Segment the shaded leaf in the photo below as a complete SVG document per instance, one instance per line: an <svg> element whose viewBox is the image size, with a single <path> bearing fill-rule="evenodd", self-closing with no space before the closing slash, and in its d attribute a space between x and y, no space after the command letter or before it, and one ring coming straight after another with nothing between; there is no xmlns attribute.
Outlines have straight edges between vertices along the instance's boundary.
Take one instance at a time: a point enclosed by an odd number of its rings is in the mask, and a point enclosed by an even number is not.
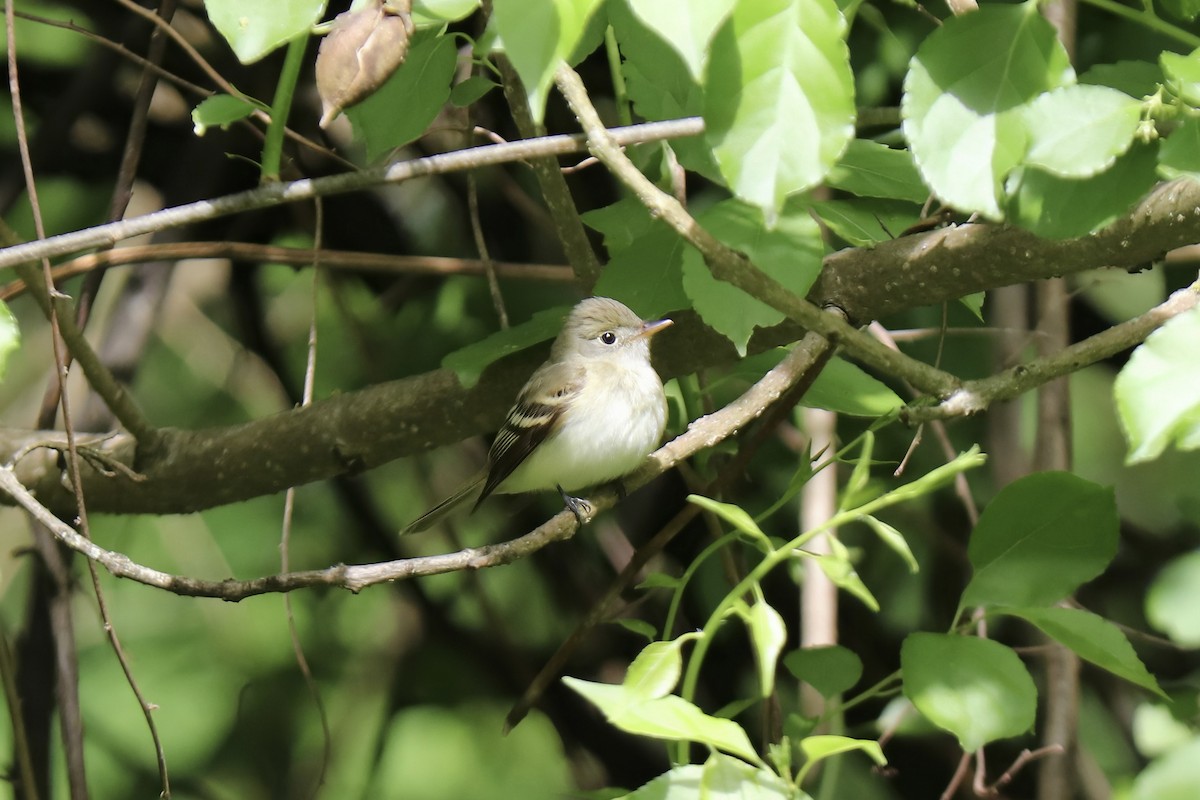
<svg viewBox="0 0 1200 800"><path fill-rule="evenodd" d="M794 677L807 683L825 698L835 697L853 687L861 677L863 669L862 661L853 651L838 645L816 647L807 647L794 650L784 656L783 664Z"/></svg>
<svg viewBox="0 0 1200 800"><path fill-rule="evenodd" d="M414 38L405 61L379 89L345 112L356 132L365 141L369 158L373 159L420 137L442 109L450 96L450 86L457 59L454 37L423 33Z"/></svg>
<svg viewBox="0 0 1200 800"><path fill-rule="evenodd" d="M1036 626L1044 633L1070 649L1080 657L1128 681L1165 697L1156 680L1149 673L1122 632L1112 623L1086 610L1071 608L1052 607L1048 608L1000 608L997 612L1022 618Z"/></svg>
<svg viewBox="0 0 1200 800"><path fill-rule="evenodd" d="M1113 491L1065 472L1044 472L1027 476L1007 485L986 507L970 537L968 553L974 572L959 606L1050 606L1104 570L1115 554L1118 541L1118 519Z"/></svg>
<svg viewBox="0 0 1200 800"><path fill-rule="evenodd" d="M884 384L866 373L860 367L835 356L818 375L815 381L801 399L804 406L820 408L846 415L872 418L882 416L902 406L904 401Z"/></svg>

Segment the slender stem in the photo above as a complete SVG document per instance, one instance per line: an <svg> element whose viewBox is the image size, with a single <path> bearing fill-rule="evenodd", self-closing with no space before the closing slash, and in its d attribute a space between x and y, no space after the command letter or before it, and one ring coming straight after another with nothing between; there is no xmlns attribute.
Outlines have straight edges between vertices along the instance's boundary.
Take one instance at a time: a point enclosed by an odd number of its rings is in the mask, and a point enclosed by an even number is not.
<svg viewBox="0 0 1200 800"><path fill-rule="evenodd" d="M287 122L309 37L306 32L290 40L271 108L270 121L263 146L262 167L261 174L263 182L274 182L279 180L283 141Z"/></svg>
<svg viewBox="0 0 1200 800"><path fill-rule="evenodd" d="M1188 46L1194 49L1200 47L1200 37L1182 29L1160 18L1151 12L1143 10L1139 11L1112 0L1082 0L1082 1L1116 16L1131 20Z"/></svg>

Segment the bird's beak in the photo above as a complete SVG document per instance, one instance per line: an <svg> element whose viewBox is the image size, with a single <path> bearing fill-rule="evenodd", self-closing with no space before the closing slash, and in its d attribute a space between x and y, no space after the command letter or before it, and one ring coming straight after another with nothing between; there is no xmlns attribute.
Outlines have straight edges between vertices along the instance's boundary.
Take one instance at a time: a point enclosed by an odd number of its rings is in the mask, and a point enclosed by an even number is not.
<svg viewBox="0 0 1200 800"><path fill-rule="evenodd" d="M641 329L637 336L648 338L671 326L674 322L670 319L663 319L655 321L643 322Z"/></svg>

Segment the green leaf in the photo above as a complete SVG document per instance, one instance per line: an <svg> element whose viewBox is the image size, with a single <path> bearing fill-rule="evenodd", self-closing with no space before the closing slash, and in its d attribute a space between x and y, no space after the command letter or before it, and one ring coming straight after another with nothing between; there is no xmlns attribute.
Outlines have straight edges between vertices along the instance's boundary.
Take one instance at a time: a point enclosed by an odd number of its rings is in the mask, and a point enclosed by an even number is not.
<svg viewBox="0 0 1200 800"><path fill-rule="evenodd" d="M762 541L766 541L768 537L759 527L750 515L739 506L721 502L699 495L692 494L687 497L688 501L718 516L752 538Z"/></svg>
<svg viewBox="0 0 1200 800"><path fill-rule="evenodd" d="M662 588L674 590L681 585L681 580L679 577L666 574L662 572L652 572L635 587L641 589L645 589Z"/></svg>
<svg viewBox="0 0 1200 800"><path fill-rule="evenodd" d="M0 299L0 379L3 379L6 372L9 358L19 347L21 342L19 326L15 317L5 302Z"/></svg>
<svg viewBox="0 0 1200 800"><path fill-rule="evenodd" d="M874 612L878 612L880 607L878 602L857 573L850 559L848 550L836 537L829 537L830 554L816 554L806 551L797 551L805 556L814 559L822 571L835 585L856 597Z"/></svg>
<svg viewBox="0 0 1200 800"><path fill-rule="evenodd" d="M1163 70L1169 90L1192 106L1200 106L1200 48L1186 55L1165 51L1160 54L1159 62Z"/></svg>
<svg viewBox="0 0 1200 800"><path fill-rule="evenodd" d="M884 543L904 559L913 574L919 572L919 566L904 536L894 527L870 515L866 515L861 518L876 534Z"/></svg>
<svg viewBox="0 0 1200 800"><path fill-rule="evenodd" d="M1196 787L1200 785L1200 736L1190 742L1153 761L1135 778L1129 800L1194 800L1196 793Z"/></svg>
<svg viewBox="0 0 1200 800"><path fill-rule="evenodd" d="M811 207L834 233L852 246L867 247L893 239L920 220L920 209L906 201L884 200L863 198L854 200L825 200L812 202Z"/></svg>
<svg viewBox="0 0 1200 800"><path fill-rule="evenodd" d="M764 601L760 600L750 607L745 620L754 650L755 659L758 670L762 698L770 696L774 689L775 673L779 657L787 638L786 626L783 619L776 610Z"/></svg>
<svg viewBox="0 0 1200 800"><path fill-rule="evenodd" d="M855 139L851 141L841 159L829 173L826 182L831 187L863 197L906 200L920 205L929 197L929 189L925 186L909 152L905 150L898 150L870 140Z"/></svg>
<svg viewBox="0 0 1200 800"><path fill-rule="evenodd" d="M885 766L887 761L878 742L871 740L862 740L836 735L812 735L804 738L800 743L800 749L806 758L806 762L801 769L796 779L797 784L801 784L807 774L820 760L848 752L859 751L865 752L878 766Z"/></svg>
<svg viewBox="0 0 1200 800"><path fill-rule="evenodd" d="M564 683L597 706L614 726L629 733L661 739L695 741L738 756L755 764L762 763L743 729L733 721L710 716L691 703L675 695L647 699L623 686L590 682L571 677L563 677Z"/></svg>
<svg viewBox="0 0 1200 800"><path fill-rule="evenodd" d="M655 641L657 634L657 629L650 623L642 619L628 618L622 618L614 621L619 625L632 633L645 638L650 641Z"/></svg>
<svg viewBox="0 0 1200 800"><path fill-rule="evenodd" d="M1000 195L1003 177L1019 163L1027 144L1019 109L1040 94L1070 82L1074 78L1069 59L1050 24L1040 16L1035 2L1014 6L985 5L975 13L951 17L924 41L911 63L905 82L902 104L903 129L924 180L946 202L964 211L975 211L995 220L1001 217Z"/></svg>
<svg viewBox="0 0 1200 800"><path fill-rule="evenodd" d="M1020 479L1006 486L985 509L969 539L968 555L975 572L960 601L960 606L1050 606L1101 572L1115 555L1118 539L1118 519L1113 491L1065 472L1041 472Z"/></svg>
<svg viewBox="0 0 1200 800"><path fill-rule="evenodd" d="M482 75L476 75L470 77L454 86L450 93L450 102L460 108L470 106L499 85Z"/></svg>
<svg viewBox="0 0 1200 800"><path fill-rule="evenodd" d="M808 796L801 792L797 797L792 786L769 769L754 766L720 753L713 753L705 763L700 792L696 797L705 800L802 800ZM682 800L682 796L671 795L669 800Z"/></svg>
<svg viewBox="0 0 1200 800"><path fill-rule="evenodd" d="M838 645L802 648L789 652L783 659L783 665L796 678L809 684L824 697L832 698L852 688L861 678L863 667L861 660L853 651Z"/></svg>
<svg viewBox="0 0 1200 800"><path fill-rule="evenodd" d="M669 771L658 776L631 793L624 795L614 800L702 800L701 788L706 766L698 764L687 764L674 767Z"/></svg>
<svg viewBox="0 0 1200 800"><path fill-rule="evenodd" d="M1200 346L1200 308L1195 308L1169 320L1136 348L1116 379L1114 393L1121 422L1130 450L1125 463L1132 464L1152 460L1160 455L1167 446L1173 444L1181 450L1200 449Z"/></svg>
<svg viewBox="0 0 1200 800"><path fill-rule="evenodd" d="M624 60L621 67L625 79L627 93L637 114L647 120L667 120L701 115L704 107L703 91L698 81L693 78L684 60L667 41L662 32L649 29L629 8L627 2L614 0L607 5L609 18L617 37ZM682 166L714 180L720 181L720 171L704 137L685 137L668 143Z"/></svg>
<svg viewBox="0 0 1200 800"><path fill-rule="evenodd" d="M406 60L378 90L359 103L345 111L356 132L366 142L368 158L372 159L421 137L448 100L457 57L454 37L425 33L414 36Z"/></svg>
<svg viewBox="0 0 1200 800"><path fill-rule="evenodd" d="M479 6L479 0L413 0L412 9L412 16L414 24L417 28L457 21L465 18L474 12Z"/></svg>
<svg viewBox="0 0 1200 800"><path fill-rule="evenodd" d="M1103 86L1071 85L1048 92L1038 97L1023 110L1023 117L1029 137L1029 148L1024 161L1060 178L1087 178L1106 170L1132 145L1141 117L1141 103L1122 92Z"/></svg>
<svg viewBox="0 0 1200 800"><path fill-rule="evenodd" d="M623 684L625 688L641 697L648 699L662 697L670 693L679 681L682 669L682 645L689 637L682 637L672 640L651 642L642 650L628 668Z"/></svg>
<svg viewBox="0 0 1200 800"><path fill-rule="evenodd" d="M217 94L203 100L191 111L195 135L203 136L209 127L215 126L224 130L232 123L250 116L259 107L245 99L225 94Z"/></svg>
<svg viewBox="0 0 1200 800"><path fill-rule="evenodd" d="M1036 708L1036 687L1021 660L1011 649L994 641L975 637L915 632L906 638L901 650L901 667L904 693L922 714L933 723L955 735L965 752L973 752L991 741L1021 735L1033 726Z"/></svg>
<svg viewBox="0 0 1200 800"><path fill-rule="evenodd" d="M615 257L619 252L628 248L635 240L656 228L654 219L644 205L634 197L626 197L610 205L591 210L580 215L581 219L586 225L602 234L604 239L604 245L611 257Z"/></svg>
<svg viewBox="0 0 1200 800"><path fill-rule="evenodd" d="M844 37L846 25L832 0L739 0L730 20L714 38L705 87L707 136L722 171L735 195L762 208L768 225L772 225L787 196L819 184L843 153L854 132L853 79Z"/></svg>
<svg viewBox="0 0 1200 800"><path fill-rule="evenodd" d="M307 33L320 19L325 7L325 0L205 0L205 8L212 23L230 45L238 59L244 64L252 63L296 37Z"/></svg>
<svg viewBox="0 0 1200 800"><path fill-rule="evenodd" d="M1127 61L1095 65L1079 77L1079 83L1106 86L1119 90L1134 98L1142 98L1154 94L1165 78L1159 65L1143 61Z"/></svg>
<svg viewBox="0 0 1200 800"><path fill-rule="evenodd" d="M1189 648L1200 648L1200 614L1195 613L1200 607L1200 550L1175 558L1159 573L1150 586L1145 603L1146 617L1153 626L1166 633L1177 645Z"/></svg>
<svg viewBox="0 0 1200 800"><path fill-rule="evenodd" d="M689 307L690 303L682 287L682 261L685 245L680 237L661 222L655 222L647 233L637 237L629 246L613 255L604 269L593 290L594 294L618 299L648 317L655 317L668 312Z"/></svg>
<svg viewBox="0 0 1200 800"><path fill-rule="evenodd" d="M474 386L485 368L498 359L555 337L561 328L569 307L557 307L535 313L529 321L495 333L485 339L454 351L443 358L442 366L455 372L461 384L466 388Z"/></svg>
<svg viewBox="0 0 1200 800"><path fill-rule="evenodd" d="M1200 181L1200 118L1188 118L1167 138L1162 142L1159 152L1159 168L1162 175L1169 179L1185 177Z"/></svg>
<svg viewBox="0 0 1200 800"><path fill-rule="evenodd" d="M1160 0L1161 5L1168 13L1177 18L1187 22L1193 21L1200 13L1200 0Z"/></svg>
<svg viewBox="0 0 1200 800"><path fill-rule="evenodd" d="M697 222L726 245L747 255L756 266L797 296L805 296L820 272L824 250L818 227L800 203L789 203L774 227L769 230L760 209L729 199L697 215ZM730 339L741 355L745 356L747 344L755 328L776 325L784 319L784 315L726 282L714 278L699 251L689 246L682 254L683 287L695 309L709 326Z"/></svg>
<svg viewBox="0 0 1200 800"><path fill-rule="evenodd" d="M642 23L667 42L683 59L696 82L702 79L709 52L709 45L716 31L733 10L736 0L628 0L629 6Z"/></svg>
<svg viewBox="0 0 1200 800"><path fill-rule="evenodd" d="M583 38L591 17L601 4L600 0L543 0L539 2L524 0L494 0L492 18L503 43L505 51L525 86L532 115L536 124L542 123L548 91L558 64L569 57Z"/></svg>
<svg viewBox="0 0 1200 800"><path fill-rule="evenodd" d="M800 400L805 406L825 409L844 415L873 418L884 415L902 406L904 401L884 384L866 373L859 367L835 356L818 375L813 384Z"/></svg>
<svg viewBox="0 0 1200 800"><path fill-rule="evenodd" d="M1101 228L1128 211L1131 205L1154 185L1157 179L1155 155L1158 144L1136 144L1108 170L1088 179L1069 179L1057 177L1035 168L1020 169L1010 176L1008 213L1010 221L1042 237L1060 239L1081 236Z"/></svg>
<svg viewBox="0 0 1200 800"><path fill-rule="evenodd" d="M1130 682L1147 689L1165 698L1164 694L1155 679L1147 670L1120 629L1107 620L1086 610L1071 608L1052 607L1048 608L999 608L996 612L1021 618L1033 624L1048 636L1070 649L1078 656Z"/></svg>

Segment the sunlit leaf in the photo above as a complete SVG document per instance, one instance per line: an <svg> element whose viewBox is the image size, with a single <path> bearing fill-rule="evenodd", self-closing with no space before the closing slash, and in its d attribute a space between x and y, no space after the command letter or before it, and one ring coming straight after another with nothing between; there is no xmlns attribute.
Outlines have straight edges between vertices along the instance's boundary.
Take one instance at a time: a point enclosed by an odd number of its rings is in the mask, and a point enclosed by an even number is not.
<svg viewBox="0 0 1200 800"><path fill-rule="evenodd" d="M1170 445L1186 450L1200 449L1200 346L1200 307L1171 318L1136 348L1116 379L1114 393L1121 422L1129 447L1126 463L1133 464L1154 459Z"/></svg>
<svg viewBox="0 0 1200 800"><path fill-rule="evenodd" d="M494 0L492 19L503 42L505 51L525 86L534 122L541 124L548 92L558 63L569 58L583 38L591 18L601 4L600 0L545 0L538 2L523 0Z"/></svg>
<svg viewBox="0 0 1200 800"><path fill-rule="evenodd" d="M205 8L212 23L230 45L240 61L245 64L252 63L296 37L305 34L320 19L325 7L325 0L204 0Z"/></svg>
<svg viewBox="0 0 1200 800"><path fill-rule="evenodd" d="M730 20L714 38L705 87L707 135L723 173L735 195L762 208L768 225L772 225L788 196L820 183L852 140L854 119L853 82L845 40L845 23L832 0L739 0Z"/></svg>
<svg viewBox="0 0 1200 800"><path fill-rule="evenodd" d="M647 645L638 655L628 668L623 684L629 690L645 698L656 698L669 694L675 687L680 677L682 669L682 659L681 648L685 638L666 641L654 641Z"/></svg>
<svg viewBox="0 0 1200 800"><path fill-rule="evenodd" d="M860 751L865 753L879 766L885 766L888 762L878 741L857 739L835 735L815 735L806 737L800 743L800 749L807 759L797 778L797 783L802 782L804 777L815 764L824 759L848 752Z"/></svg>
<svg viewBox="0 0 1200 800"><path fill-rule="evenodd" d="M1009 648L994 641L975 637L915 632L906 638L901 650L901 667L904 693L927 719L956 736L965 751L972 752L990 742L1023 734L1034 725L1036 705L1036 687L1020 658Z"/></svg>
<svg viewBox="0 0 1200 800"><path fill-rule="evenodd" d="M1023 117L1029 138L1029 146L1024 161L1060 178L1088 178L1110 167L1131 145L1141 117L1141 103L1122 92L1104 86L1070 85L1048 92L1038 97L1024 109Z"/></svg>
<svg viewBox="0 0 1200 800"><path fill-rule="evenodd" d="M627 0L633 11L644 24L669 43L683 59L692 75L698 82L702 79L709 52L709 45L716 31L729 15L735 4L735 0Z"/></svg>
<svg viewBox="0 0 1200 800"><path fill-rule="evenodd" d="M787 639L786 624L778 612L764 601L758 601L751 606L746 618L746 623L754 650L755 660L758 667L760 690L764 698L770 696L774 689L775 673L777 662Z"/></svg>
<svg viewBox="0 0 1200 800"><path fill-rule="evenodd" d="M1020 112L1021 107L1042 93L1070 82L1074 77L1067 54L1058 40L1054 29L1040 14L1036 2L1012 6L985 5L973 13L950 17L924 41L909 67L902 104L903 128L923 178L943 200L961 210L978 212L995 220L1001 217L1002 178L1019 163L1026 147L1026 134Z"/></svg>
<svg viewBox="0 0 1200 800"><path fill-rule="evenodd" d="M675 695L648 699L624 686L590 682L571 677L563 677L564 682L599 708L614 726L629 733L656 738L699 742L738 756L758 765L762 763L744 731L736 722L707 715L695 705Z"/></svg>
<svg viewBox="0 0 1200 800"><path fill-rule="evenodd" d="M1200 550L1179 557L1167 564L1154 580L1146 596L1145 606L1147 618L1154 627L1166 633L1174 642L1183 647L1200 648L1200 597Z"/></svg>

